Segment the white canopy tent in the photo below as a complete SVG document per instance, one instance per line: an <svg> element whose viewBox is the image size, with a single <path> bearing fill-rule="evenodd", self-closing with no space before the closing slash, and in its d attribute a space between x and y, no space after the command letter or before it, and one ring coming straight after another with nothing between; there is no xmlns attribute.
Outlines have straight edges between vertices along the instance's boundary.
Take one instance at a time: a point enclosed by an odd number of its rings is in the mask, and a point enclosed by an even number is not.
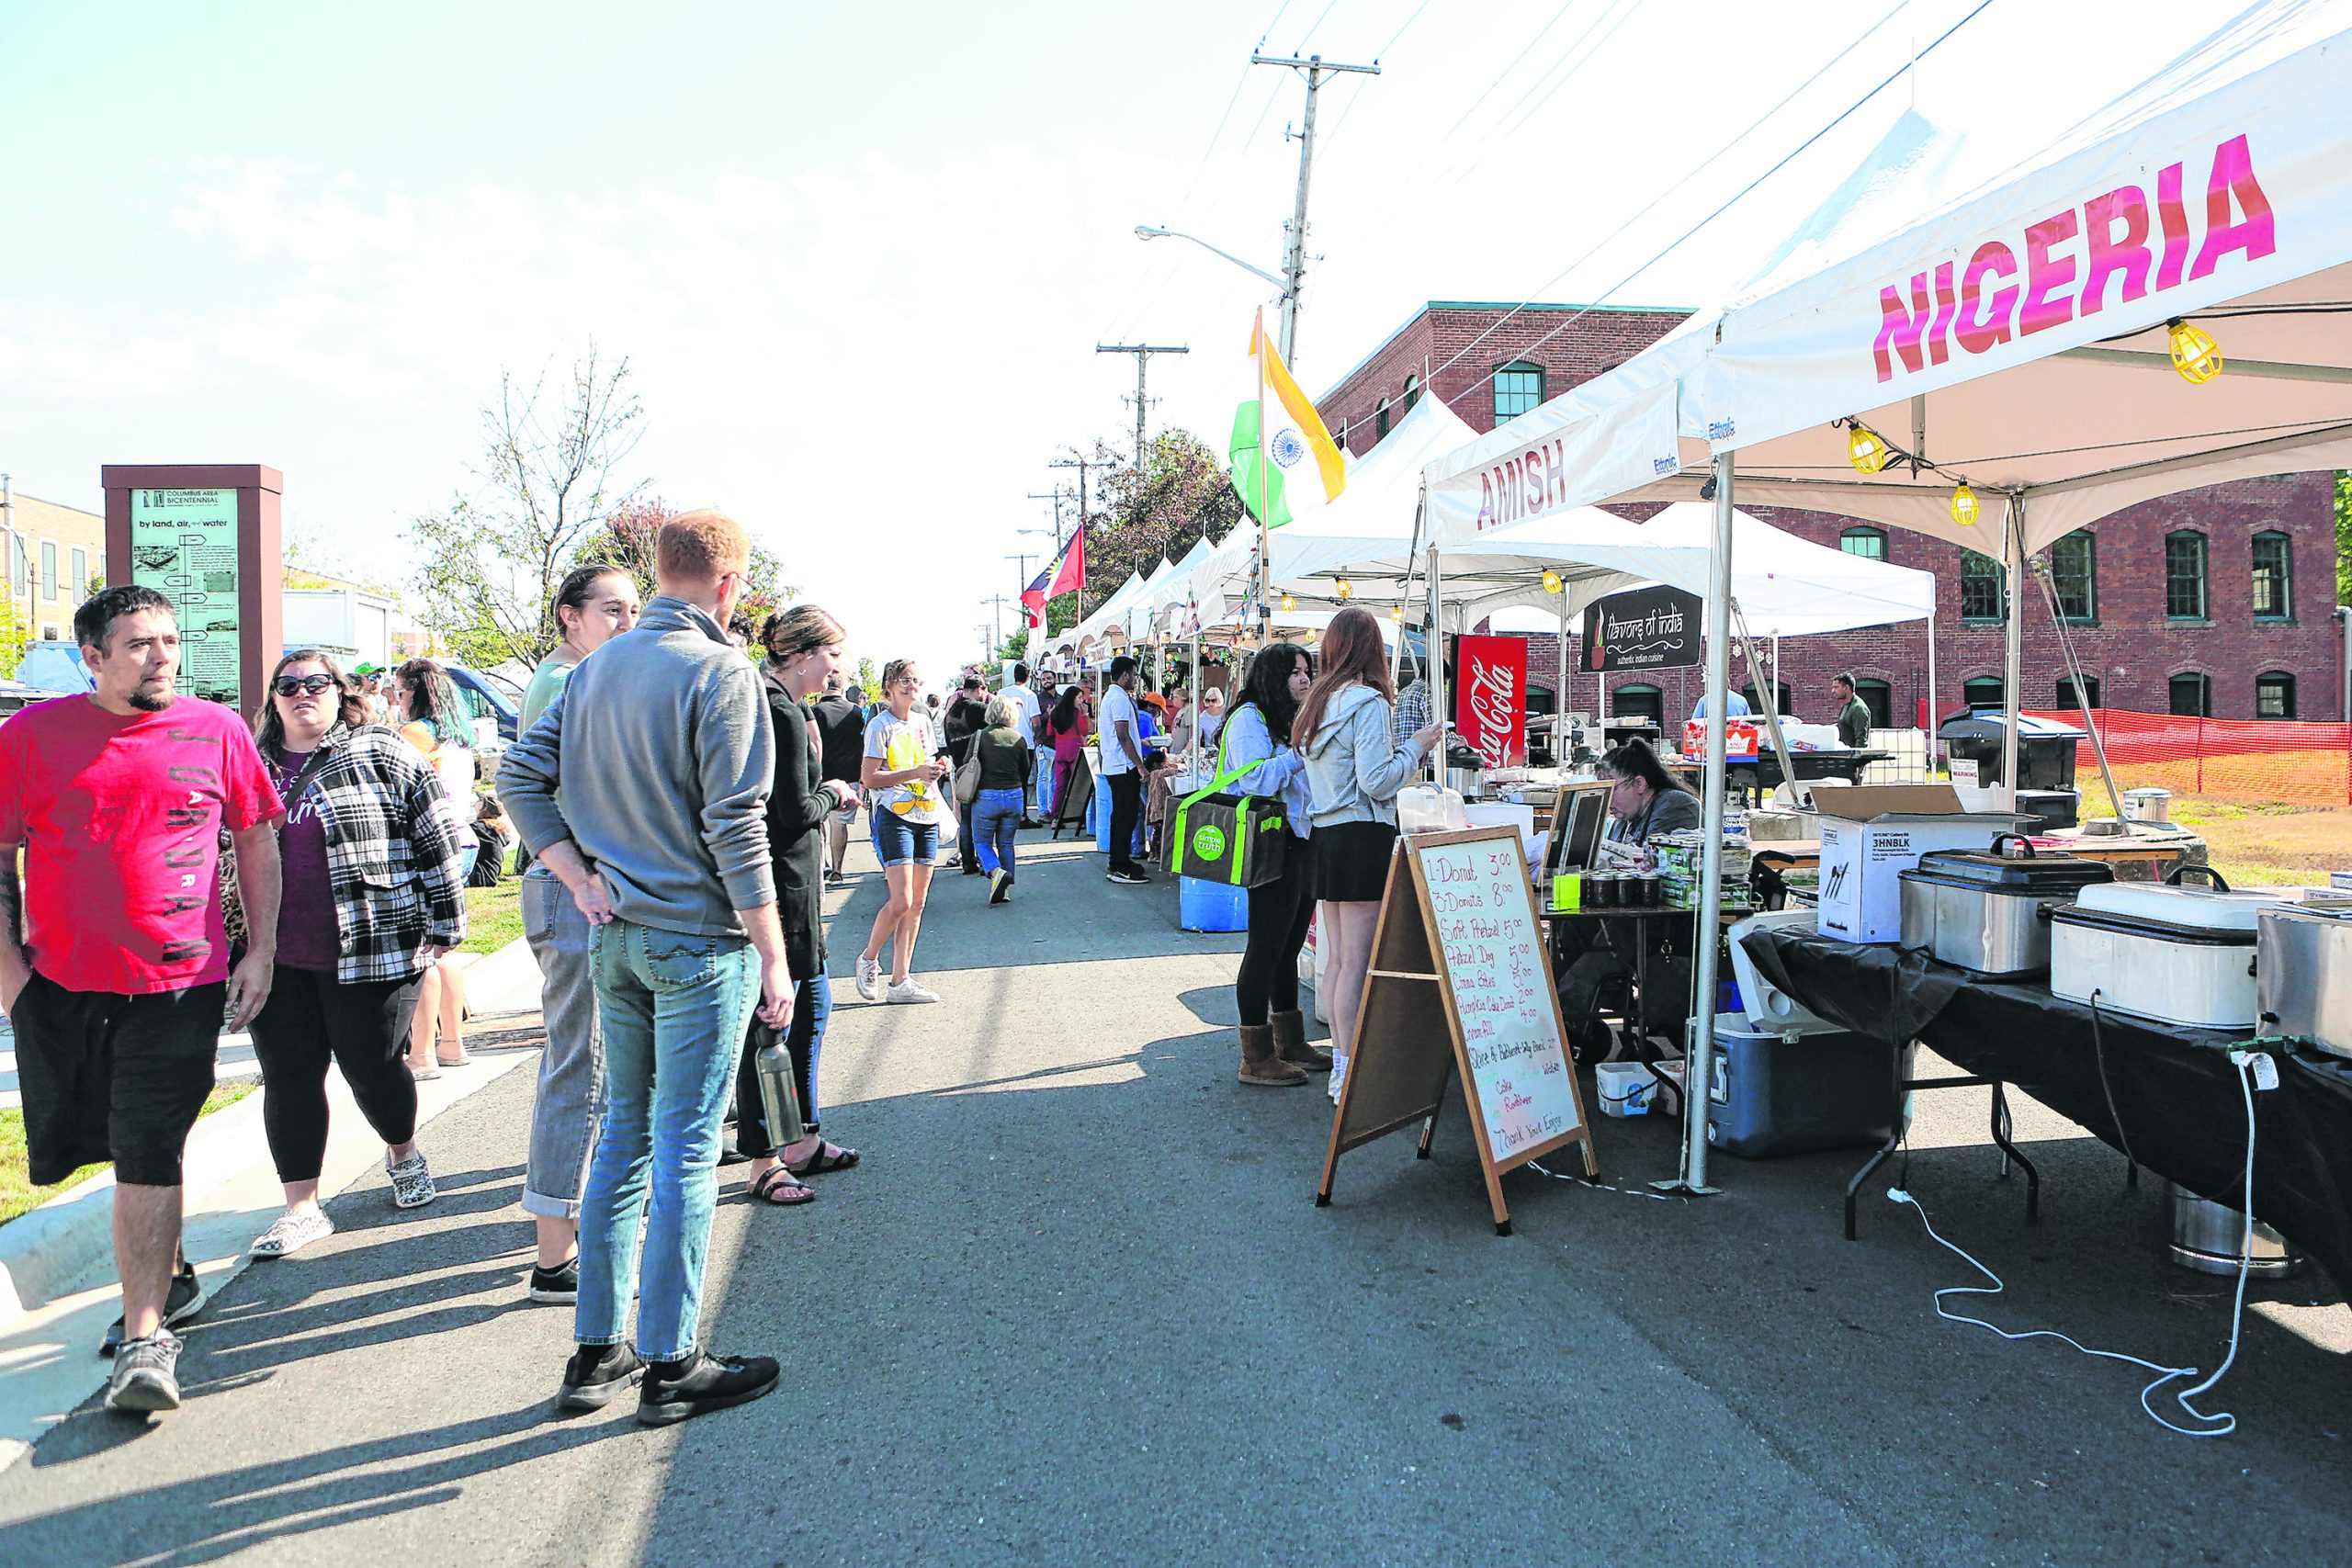
<svg viewBox="0 0 2352 1568"><path fill-rule="evenodd" d="M2232 479L2352 466L2352 98L2342 88L2352 50L2352 6L2342 0L2284 0L2241 14L2003 177L1875 243L1736 305L1429 470L1433 513L1475 534L1494 525L1511 480L1547 507L1690 494L1704 483L1715 504L1715 559L1710 594L1708 838L1721 839L1724 649L1736 556L1733 497L1842 513L1998 552L2009 581L2007 779L2014 790L2027 557L2075 527L2138 501ZM2184 318L2219 341L2228 369L2199 385L2175 371L2177 358L2201 371L2199 342L2168 330ZM1902 453L1876 475L1848 461L1855 420ZM1713 1020L1703 1008L1691 1041L1693 1081L1711 1068ZM1703 1125L1693 1122L1682 1185L1704 1188ZM1712 848L1702 875L1702 905L1720 897L1721 862ZM1700 943L1699 995L1713 994L1713 944ZM1954 510L1961 485L1980 499L1974 522Z"/></svg>

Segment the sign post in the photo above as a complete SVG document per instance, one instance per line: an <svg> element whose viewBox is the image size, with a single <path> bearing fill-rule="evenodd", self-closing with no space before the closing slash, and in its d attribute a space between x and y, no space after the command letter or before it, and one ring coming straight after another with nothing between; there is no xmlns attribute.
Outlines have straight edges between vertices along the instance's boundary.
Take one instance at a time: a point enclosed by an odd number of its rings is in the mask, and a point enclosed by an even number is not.
<svg viewBox="0 0 2352 1568"><path fill-rule="evenodd" d="M1506 827L1412 835L1399 840L1390 869L1317 1202L1329 1207L1339 1156L1418 1122L1421 1128L1417 1157L1426 1158L1450 1077L1461 1082L1498 1235L1512 1231L1499 1180L1504 1172L1571 1145L1579 1145L1587 1176L1598 1170L1519 833Z"/></svg>
<svg viewBox="0 0 2352 1568"><path fill-rule="evenodd" d="M281 654L281 473L264 465L107 465L102 468L109 585L135 584L155 588L174 604L183 640L177 692L218 702L245 715L260 701L268 669Z"/></svg>

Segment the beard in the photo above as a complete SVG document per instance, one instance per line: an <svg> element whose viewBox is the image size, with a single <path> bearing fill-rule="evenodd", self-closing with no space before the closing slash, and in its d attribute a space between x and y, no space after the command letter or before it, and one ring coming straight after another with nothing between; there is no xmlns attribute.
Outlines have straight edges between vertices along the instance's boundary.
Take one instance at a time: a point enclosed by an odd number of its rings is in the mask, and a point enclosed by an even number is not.
<svg viewBox="0 0 2352 1568"><path fill-rule="evenodd" d="M151 694L143 690L134 690L127 698L130 705L145 712L162 712L168 708L175 700L175 693L167 688L160 694Z"/></svg>

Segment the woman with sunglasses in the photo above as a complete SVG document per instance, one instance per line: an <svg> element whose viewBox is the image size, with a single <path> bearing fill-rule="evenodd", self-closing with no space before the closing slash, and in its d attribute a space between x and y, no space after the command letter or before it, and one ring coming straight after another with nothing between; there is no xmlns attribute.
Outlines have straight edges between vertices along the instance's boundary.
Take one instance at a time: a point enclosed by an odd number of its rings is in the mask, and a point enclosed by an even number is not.
<svg viewBox="0 0 2352 1568"><path fill-rule="evenodd" d="M283 870L276 980L251 1032L263 1074L265 1134L284 1190L287 1209L250 1248L256 1258L281 1258L334 1232L316 1198L328 1133L327 1067L334 1061L385 1150L395 1205L417 1207L436 1196L428 1166L415 1141L417 1089L403 1058L423 974L466 936L464 879L454 812L435 771L391 729L368 724L367 703L324 653L308 649L285 655L272 675L269 698L254 717L257 745L288 810L278 824Z"/></svg>
<svg viewBox="0 0 2352 1568"><path fill-rule="evenodd" d="M471 828L479 808L470 721L453 682L435 660L414 658L398 667L392 683L392 719L401 736L426 758L440 778L455 813L463 859L460 881L469 876L479 847ZM447 954L422 977L409 1049L412 1074L421 1081L440 1077L440 1068L470 1065L462 1036L465 1008L462 972Z"/></svg>

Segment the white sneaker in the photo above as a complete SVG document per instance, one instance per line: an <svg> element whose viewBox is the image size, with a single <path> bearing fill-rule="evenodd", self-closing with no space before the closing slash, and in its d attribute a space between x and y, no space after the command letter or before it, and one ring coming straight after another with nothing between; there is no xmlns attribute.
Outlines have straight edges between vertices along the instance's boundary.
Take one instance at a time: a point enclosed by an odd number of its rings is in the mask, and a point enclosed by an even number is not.
<svg viewBox="0 0 2352 1568"><path fill-rule="evenodd" d="M865 1001L872 1002L878 999L881 972L878 960L870 960L861 956L855 964L855 990Z"/></svg>
<svg viewBox="0 0 2352 1568"><path fill-rule="evenodd" d="M910 976L907 980L890 985L886 993L886 1000L890 1003L933 1003L941 999L937 994L923 987Z"/></svg>
<svg viewBox="0 0 2352 1568"><path fill-rule="evenodd" d="M1341 1091L1348 1067L1348 1057L1343 1054L1335 1052L1333 1067L1328 1084L1328 1092L1330 1100L1336 1106L1340 1099Z"/></svg>
<svg viewBox="0 0 2352 1568"><path fill-rule="evenodd" d="M249 1247L250 1256L259 1258L272 1258L288 1256L301 1248L333 1235L335 1228L331 1219L322 1209L284 1212Z"/></svg>

